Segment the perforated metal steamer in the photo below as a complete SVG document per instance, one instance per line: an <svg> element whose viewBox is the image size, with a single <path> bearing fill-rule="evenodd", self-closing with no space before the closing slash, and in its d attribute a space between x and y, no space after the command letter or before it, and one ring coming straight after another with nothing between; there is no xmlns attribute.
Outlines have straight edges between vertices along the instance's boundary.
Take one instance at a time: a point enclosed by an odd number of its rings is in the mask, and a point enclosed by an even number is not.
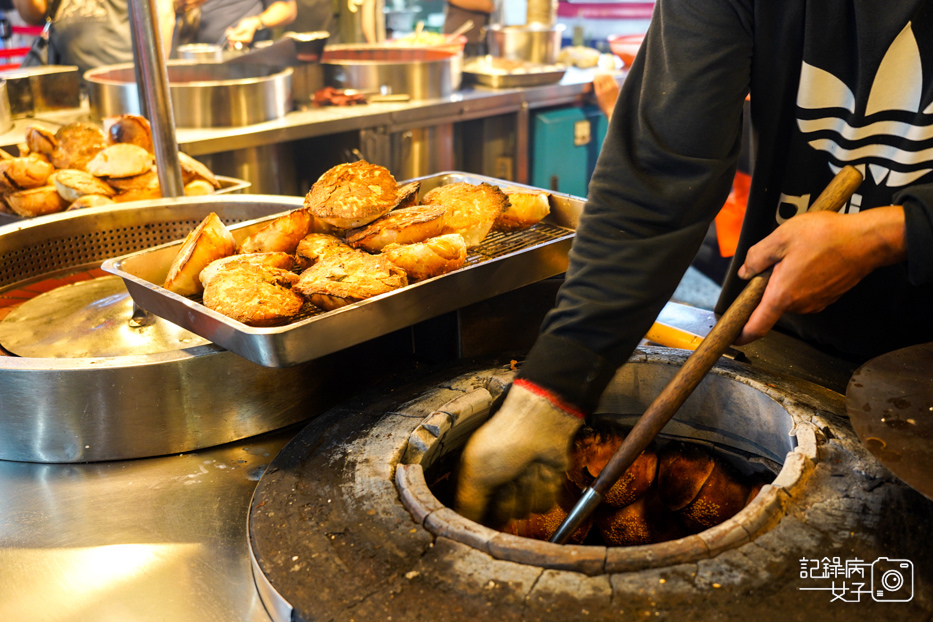
<svg viewBox="0 0 933 622"><path fill-rule="evenodd" d="M0 459L37 462L80 462L134 458L182 452L225 443L282 427L310 416L308 398L318 395L322 385L334 381L323 368L328 361L314 362L285 369L267 369L209 343L189 348L152 354L89 358L28 358L0 355ZM251 195L165 199L85 209L0 227L0 294L49 279L99 267L101 260L182 238L213 210L229 225L300 207L301 198Z"/></svg>

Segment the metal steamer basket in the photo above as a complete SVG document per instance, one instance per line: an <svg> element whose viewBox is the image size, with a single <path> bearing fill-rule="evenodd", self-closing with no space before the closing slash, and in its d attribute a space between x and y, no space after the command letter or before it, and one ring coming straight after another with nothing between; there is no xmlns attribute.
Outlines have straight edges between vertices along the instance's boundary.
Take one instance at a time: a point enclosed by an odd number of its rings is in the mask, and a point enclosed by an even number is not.
<svg viewBox="0 0 933 622"><path fill-rule="evenodd" d="M322 361L283 370L267 370L213 344L195 340L199 345L155 353L103 357L53 358L0 355L0 460L70 463L134 458L182 452L216 445L277 429L312 416L324 386L335 382ZM0 227L0 299L6 307L18 291L40 290L52 279L99 268L103 259L184 238L208 213L215 212L229 225L300 207L302 199L256 195L229 195L144 201L85 209L32 219ZM145 327L134 329L130 312L118 329L145 342ZM104 279L119 280L102 272Z"/></svg>
<svg viewBox="0 0 933 622"><path fill-rule="evenodd" d="M103 269L122 278L136 303L147 310L263 366L286 367L321 357L365 341L564 272L567 266L569 249L584 202L582 198L550 192L551 214L532 228L516 232L492 232L479 247L470 249L465 266L456 271L328 312L323 312L281 327L265 328L250 327L205 307L198 301L175 294L161 287L172 261L179 249L181 241L168 244L103 262ZM444 184L463 181L501 185L518 185L496 179L455 172L420 178L422 193ZM272 217L230 228L238 242L269 221Z"/></svg>

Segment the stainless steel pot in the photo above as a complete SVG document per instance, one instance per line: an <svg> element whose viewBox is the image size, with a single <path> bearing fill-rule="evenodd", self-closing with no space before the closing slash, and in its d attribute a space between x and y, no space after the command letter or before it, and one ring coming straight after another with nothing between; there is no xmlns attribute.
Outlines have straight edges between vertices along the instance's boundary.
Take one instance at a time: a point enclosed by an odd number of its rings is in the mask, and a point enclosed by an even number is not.
<svg viewBox="0 0 933 622"><path fill-rule="evenodd" d="M489 54L496 57L546 64L555 64L560 51L562 34L565 28L561 23L553 26L536 23L525 25L491 25L486 28L486 42Z"/></svg>
<svg viewBox="0 0 933 622"><path fill-rule="evenodd" d="M180 127L239 127L280 118L292 109L291 88L292 68L256 64L196 63L181 61L168 61L167 69L175 123ZM101 67L84 73L87 82L91 117L97 120L124 113L141 114L136 76L133 63Z"/></svg>
<svg viewBox="0 0 933 622"><path fill-rule="evenodd" d="M408 94L413 101L448 97L459 88L462 71L462 54L459 45L446 48L417 48L383 45L340 44L327 47L321 61L325 83L330 86L363 90L387 91L393 94Z"/></svg>

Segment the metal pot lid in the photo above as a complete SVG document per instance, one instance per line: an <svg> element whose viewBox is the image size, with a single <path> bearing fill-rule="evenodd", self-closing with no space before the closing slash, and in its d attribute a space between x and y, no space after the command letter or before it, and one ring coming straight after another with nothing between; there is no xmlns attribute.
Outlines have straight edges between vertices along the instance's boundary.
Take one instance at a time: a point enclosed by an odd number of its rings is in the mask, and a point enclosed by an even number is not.
<svg viewBox="0 0 933 622"><path fill-rule="evenodd" d="M886 467L901 480L928 498L933 499L933 343L926 343L890 352L869 361L856 370L849 382L846 393L846 405L853 427L864 446Z"/></svg>
<svg viewBox="0 0 933 622"><path fill-rule="evenodd" d="M134 318L133 302L119 277L107 276L61 286L25 302L12 311L0 324L0 345L9 352L22 357L57 358L112 357L118 356L152 354L194 347L210 343L204 339L167 321L148 314Z"/></svg>

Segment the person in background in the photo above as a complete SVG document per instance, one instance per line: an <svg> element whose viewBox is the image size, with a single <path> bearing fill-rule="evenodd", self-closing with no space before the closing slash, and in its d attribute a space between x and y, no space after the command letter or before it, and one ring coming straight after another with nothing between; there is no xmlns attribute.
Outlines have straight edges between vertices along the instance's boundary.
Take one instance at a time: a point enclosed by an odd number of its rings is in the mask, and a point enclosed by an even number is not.
<svg viewBox="0 0 933 622"><path fill-rule="evenodd" d="M328 43L332 44L340 42L338 23L339 7L330 0L297 0L297 16L291 25L291 29L297 32L304 32L325 31L329 33Z"/></svg>
<svg viewBox="0 0 933 622"><path fill-rule="evenodd" d="M496 8L494 0L447 0L443 33L448 34L453 32L469 20L473 21L473 26L463 34L468 39L463 53L467 57L484 55L486 51L483 28L489 24L491 15Z"/></svg>
<svg viewBox="0 0 933 622"><path fill-rule="evenodd" d="M933 341L933 171L928 154L933 145L928 111L933 98L933 81L920 79L933 59L933 16L926 1L773 0L666 0L656 3L648 33L621 88L574 239L564 283L500 409L470 438L462 457L456 497L456 509L466 518L491 523L549 509L567 466L573 436L671 296L732 187L742 143L743 110L748 95L755 159L741 238L716 310L722 314L752 276L773 268L767 288L736 341L740 346L777 329L855 366L882 353ZM841 211L808 213L809 206L846 164L862 170L865 179Z"/></svg>
<svg viewBox="0 0 933 622"><path fill-rule="evenodd" d="M48 18L52 20L49 30L49 64L77 66L81 73L102 66L133 61L133 47L127 0L59 0L13 0L14 6L25 23L32 25L43 25ZM151 0L156 9L159 35L162 42L163 53L167 56L170 51L175 20L172 0Z"/></svg>
<svg viewBox="0 0 933 622"><path fill-rule="evenodd" d="M258 41L269 40L271 36L271 29L290 25L297 17L297 0L208 0L200 5L200 21L195 42L217 44L225 42L237 46L250 45Z"/></svg>

